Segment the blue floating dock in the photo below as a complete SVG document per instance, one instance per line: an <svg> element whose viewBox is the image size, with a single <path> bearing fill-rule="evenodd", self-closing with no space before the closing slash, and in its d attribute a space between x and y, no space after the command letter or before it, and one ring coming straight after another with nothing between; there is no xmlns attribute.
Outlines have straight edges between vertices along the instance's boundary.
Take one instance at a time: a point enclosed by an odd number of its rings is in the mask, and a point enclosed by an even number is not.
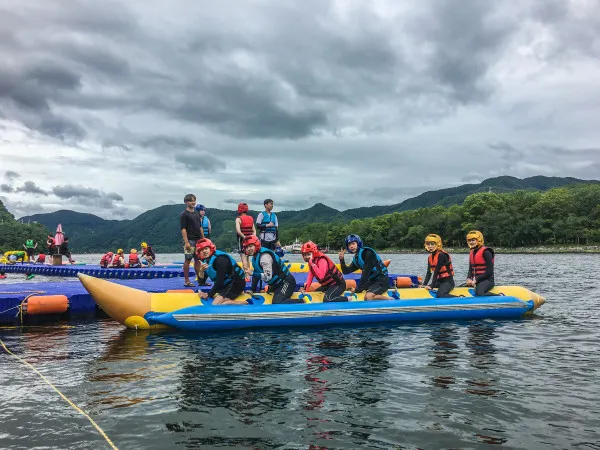
<svg viewBox="0 0 600 450"><path fill-rule="evenodd" d="M15 264L0 264L0 273L30 273L38 275L66 277L76 277L78 273L81 273L99 278L114 279L146 279L183 277L183 271L181 266L171 266L143 268L103 268L98 265L65 265L55 266L43 264L19 263Z"/></svg>

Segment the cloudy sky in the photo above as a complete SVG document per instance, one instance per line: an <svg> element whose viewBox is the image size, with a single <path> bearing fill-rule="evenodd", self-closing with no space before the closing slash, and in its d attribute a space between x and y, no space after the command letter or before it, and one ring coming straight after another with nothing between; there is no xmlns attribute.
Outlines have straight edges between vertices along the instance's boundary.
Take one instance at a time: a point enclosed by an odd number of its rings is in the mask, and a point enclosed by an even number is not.
<svg viewBox="0 0 600 450"><path fill-rule="evenodd" d="M271 0L169 1L0 0L0 198L16 216L64 209L91 212L105 218L130 218L159 205L182 201L184 194L193 191L206 206L233 209L242 199L259 209L265 196L275 198L276 209L302 209L319 201L339 209L378 204L392 204L426 191L502 175L524 177L538 174L600 179L600 8L597 0L414 0L323 0L275 1Z"/></svg>

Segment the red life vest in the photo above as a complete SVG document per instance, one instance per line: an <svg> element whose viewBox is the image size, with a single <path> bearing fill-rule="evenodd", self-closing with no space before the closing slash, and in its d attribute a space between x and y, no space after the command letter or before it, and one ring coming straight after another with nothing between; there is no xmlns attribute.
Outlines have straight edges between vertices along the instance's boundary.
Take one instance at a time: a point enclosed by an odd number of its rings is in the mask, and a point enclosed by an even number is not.
<svg viewBox="0 0 600 450"><path fill-rule="evenodd" d="M100 261L100 266L105 267L109 266L108 265L111 261L111 256L107 253L108 254L103 255Z"/></svg>
<svg viewBox="0 0 600 450"><path fill-rule="evenodd" d="M429 268L432 274L437 266L438 262L439 254L443 253L447 255L449 261L447 265L441 267L437 275L437 279L442 279L447 278L451 276L454 276L454 272L450 255L446 251L440 250L434 253L429 255L428 260Z"/></svg>
<svg viewBox="0 0 600 450"><path fill-rule="evenodd" d="M129 263L130 266L139 264L139 258L137 253L130 253L128 257Z"/></svg>
<svg viewBox="0 0 600 450"><path fill-rule="evenodd" d="M244 216L240 216L241 221L240 225L240 229L242 233L246 236L252 235L253 233L253 229L254 221L252 217L248 215L242 215Z"/></svg>
<svg viewBox="0 0 600 450"><path fill-rule="evenodd" d="M478 248L472 249L469 256L469 261L473 271L472 276L476 276L486 273L487 265L483 256L485 250L490 250L492 254L492 262L494 262L494 250L488 247L483 246Z"/></svg>
<svg viewBox="0 0 600 450"><path fill-rule="evenodd" d="M44 263L45 261L45 254L39 254L37 261L37 262Z"/></svg>
<svg viewBox="0 0 600 450"><path fill-rule="evenodd" d="M121 256L119 254L115 254L112 260L112 266L115 267L120 267L121 265L120 260Z"/></svg>
<svg viewBox="0 0 600 450"><path fill-rule="evenodd" d="M55 243L55 239L53 238L48 238L47 243L47 247L50 249L52 249L56 247Z"/></svg>
<svg viewBox="0 0 600 450"><path fill-rule="evenodd" d="M313 263L317 265L319 260L324 258L326 260L328 268L326 273L324 277L320 279L315 272L312 263L308 265L313 277L317 279L321 286L327 286L341 282L344 278L342 273L336 266L331 259L324 255L318 255L313 258Z"/></svg>

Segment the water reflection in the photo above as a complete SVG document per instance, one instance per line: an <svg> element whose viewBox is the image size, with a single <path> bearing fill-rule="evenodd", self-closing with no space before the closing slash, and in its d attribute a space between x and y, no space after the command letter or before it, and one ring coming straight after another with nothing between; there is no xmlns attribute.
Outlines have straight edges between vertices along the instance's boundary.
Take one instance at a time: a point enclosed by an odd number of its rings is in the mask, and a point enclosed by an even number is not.
<svg viewBox="0 0 600 450"><path fill-rule="evenodd" d="M494 374L494 369L498 364L496 357L496 348L493 341L497 336L496 331L497 323L484 321L473 323L468 326L468 330L466 347L469 351L469 361L472 367L476 369L477 377L472 379L467 379L466 383L470 386L464 391L470 394L485 396L496 396L501 392L496 388L497 382L496 377L490 375Z"/></svg>
<svg viewBox="0 0 600 450"><path fill-rule="evenodd" d="M441 375L437 374L432 377L433 385L440 388L447 389L456 382L455 377L451 374L453 369L456 365L456 360L459 354L458 341L459 340L458 327L454 326L441 325L437 326L434 325L430 338L433 342L431 353L432 359L428 366L438 369L443 369Z"/></svg>

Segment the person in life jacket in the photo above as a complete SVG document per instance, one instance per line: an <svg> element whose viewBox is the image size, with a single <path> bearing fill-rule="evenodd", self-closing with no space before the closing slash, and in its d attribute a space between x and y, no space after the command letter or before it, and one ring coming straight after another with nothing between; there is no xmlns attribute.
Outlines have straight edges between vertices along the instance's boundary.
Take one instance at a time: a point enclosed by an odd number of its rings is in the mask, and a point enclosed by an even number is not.
<svg viewBox="0 0 600 450"><path fill-rule="evenodd" d="M196 211L199 212L200 216L200 223L203 230L204 236L206 238L210 239L211 231L211 223L207 216L206 215L206 209L204 205L200 204L198 204L195 208Z"/></svg>
<svg viewBox="0 0 600 450"><path fill-rule="evenodd" d="M148 265L149 266L154 266L156 257L151 246L149 246L146 242L142 242L141 244L142 252L142 259L143 257Z"/></svg>
<svg viewBox="0 0 600 450"><path fill-rule="evenodd" d="M128 254L128 259L129 267L132 268L140 268L141 264L137 249L131 248L129 256Z"/></svg>
<svg viewBox="0 0 600 450"><path fill-rule="evenodd" d="M53 235L49 234L46 242L47 250L49 255L54 255L56 251L56 245L55 240Z"/></svg>
<svg viewBox="0 0 600 450"><path fill-rule="evenodd" d="M488 292L495 286L494 275L494 249L484 246L484 239L483 234L479 231L475 230L469 232L466 237L467 244L470 248L469 259L469 274L466 282L467 286L471 286L475 287L475 295L480 296L490 296L499 295Z"/></svg>
<svg viewBox="0 0 600 450"><path fill-rule="evenodd" d="M302 245L301 252L304 261L308 263L309 271L307 280L301 292L308 290L311 285L314 277L321 286L316 291L326 292L323 298L323 302L339 302L348 301L347 297L343 296L346 286L345 280L342 273L331 259L318 250L317 245L310 240Z"/></svg>
<svg viewBox="0 0 600 450"><path fill-rule="evenodd" d="M37 247L38 243L34 243L34 239L27 239L25 244L23 244L24 249L25 248L28 259L28 260L33 261L33 257L34 251Z"/></svg>
<svg viewBox="0 0 600 450"><path fill-rule="evenodd" d="M111 264L111 267L116 268L123 268L125 263L124 258L124 253L123 249L118 249L116 254L114 254Z"/></svg>
<svg viewBox="0 0 600 450"><path fill-rule="evenodd" d="M101 257L100 264L100 266L103 268L107 268L111 263L112 265L113 253L109 251Z"/></svg>
<svg viewBox="0 0 600 450"><path fill-rule="evenodd" d="M248 303L244 300L234 300L244 291L246 284L244 271L230 255L217 249L210 239L202 238L196 244L196 250L200 263L200 269L198 274L198 278L201 284L204 284L209 277L215 283L209 292L198 292L201 299L213 298L213 305L247 305Z"/></svg>
<svg viewBox="0 0 600 450"><path fill-rule="evenodd" d="M433 289L437 289L437 298L450 298L455 296L449 293L455 286L454 277L454 272L450 255L442 249L442 240L440 236L436 234L429 234L425 239L424 247L430 253L428 260L427 273L424 281L422 287L429 290Z"/></svg>
<svg viewBox="0 0 600 450"><path fill-rule="evenodd" d="M257 217L256 222L257 227L260 232L261 247L275 251L277 247L281 247L279 242L278 225L278 219L275 213L272 212L274 203L272 199L265 199L264 202L265 211L260 213Z"/></svg>
<svg viewBox="0 0 600 450"><path fill-rule="evenodd" d="M350 289L358 293L366 290L365 300L389 300L388 296L383 294L388 291L389 287L388 270L380 257L372 248L364 247L363 242L358 235L353 234L346 236L345 243L346 249L342 248L339 254L339 259L343 274L348 274L361 269L362 274L355 290ZM346 250L355 255L350 266L346 266L344 256ZM395 291L395 299L400 297Z"/></svg>
<svg viewBox="0 0 600 450"><path fill-rule="evenodd" d="M242 264L247 277L249 277L252 271L251 270L250 263L247 255L244 250L244 239L249 236L256 236L256 230L253 218L248 213L249 209L247 203L241 202L238 206L237 210L238 216L235 220L236 230L238 241L238 251L241 256Z"/></svg>
<svg viewBox="0 0 600 450"><path fill-rule="evenodd" d="M302 299L292 299L291 297L296 287L296 282L288 267L283 262L272 250L261 247L261 243L257 236L252 235L245 238L244 243L244 247L246 254L252 258L253 274L252 278L251 293L256 291L258 284L261 280L269 286L269 291L273 291L272 304L282 304L303 303Z"/></svg>
<svg viewBox="0 0 600 450"><path fill-rule="evenodd" d="M44 253L40 253L39 252L38 257L36 261L36 264L44 264L46 260L46 255Z"/></svg>

